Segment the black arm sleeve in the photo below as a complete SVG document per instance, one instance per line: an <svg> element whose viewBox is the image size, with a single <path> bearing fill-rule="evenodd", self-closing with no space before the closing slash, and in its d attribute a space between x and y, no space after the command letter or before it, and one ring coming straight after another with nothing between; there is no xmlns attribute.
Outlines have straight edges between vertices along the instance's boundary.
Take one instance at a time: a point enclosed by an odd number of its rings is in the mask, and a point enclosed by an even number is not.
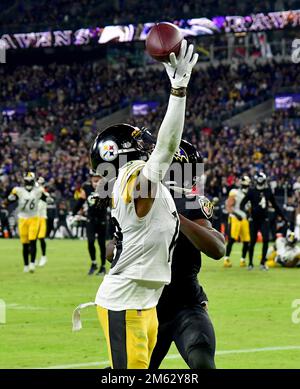
<svg viewBox="0 0 300 389"><path fill-rule="evenodd" d="M44 201L45 203L46 201L48 196L46 195L44 194L46 193L42 193L40 200Z"/></svg>
<svg viewBox="0 0 300 389"><path fill-rule="evenodd" d="M72 212L73 216L75 216L82 207L85 202L85 200L81 198L75 203L75 205Z"/></svg>
<svg viewBox="0 0 300 389"><path fill-rule="evenodd" d="M273 207L278 215L281 216L286 222L286 218L283 212L277 203L273 194L270 189L269 191L269 199Z"/></svg>

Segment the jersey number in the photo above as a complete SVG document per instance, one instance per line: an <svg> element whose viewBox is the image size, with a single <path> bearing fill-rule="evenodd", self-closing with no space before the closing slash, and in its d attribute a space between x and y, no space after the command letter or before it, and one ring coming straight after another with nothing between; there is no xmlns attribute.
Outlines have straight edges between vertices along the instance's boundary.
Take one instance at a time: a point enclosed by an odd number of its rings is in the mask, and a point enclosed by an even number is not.
<svg viewBox="0 0 300 389"><path fill-rule="evenodd" d="M266 203L266 198L263 196L261 199L259 204L262 209L265 209L267 204Z"/></svg>
<svg viewBox="0 0 300 389"><path fill-rule="evenodd" d="M119 259L123 249L123 237L122 230L116 218L114 217L111 218L111 219L113 226L114 224L115 230L114 236L116 240L115 248L116 246L116 251L111 264L111 268L113 268L115 266Z"/></svg>
<svg viewBox="0 0 300 389"><path fill-rule="evenodd" d="M35 201L34 199L30 201L28 198L26 201L25 199L25 203L22 209L24 211L25 211L27 206L28 204L28 209L31 210L33 210L35 207Z"/></svg>

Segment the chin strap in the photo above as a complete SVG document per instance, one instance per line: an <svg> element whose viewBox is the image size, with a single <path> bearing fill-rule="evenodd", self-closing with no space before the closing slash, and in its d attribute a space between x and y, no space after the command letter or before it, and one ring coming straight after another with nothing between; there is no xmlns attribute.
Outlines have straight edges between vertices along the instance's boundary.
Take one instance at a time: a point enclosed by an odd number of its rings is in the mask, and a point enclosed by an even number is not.
<svg viewBox="0 0 300 389"><path fill-rule="evenodd" d="M166 181L165 184L167 187L175 192L183 194L187 195L185 196L191 195L189 196L194 196L194 194L192 192L192 188L185 188L177 186L176 187L177 182L175 181Z"/></svg>

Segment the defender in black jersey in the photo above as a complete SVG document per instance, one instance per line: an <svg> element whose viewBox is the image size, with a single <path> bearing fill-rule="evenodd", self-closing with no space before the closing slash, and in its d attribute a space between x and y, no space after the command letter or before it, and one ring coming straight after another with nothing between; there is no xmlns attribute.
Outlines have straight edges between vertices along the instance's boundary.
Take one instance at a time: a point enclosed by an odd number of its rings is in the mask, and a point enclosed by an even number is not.
<svg viewBox="0 0 300 389"><path fill-rule="evenodd" d="M278 205L270 188L267 183L267 179L264 173L260 172L254 177L255 187L249 189L248 193L241 202L240 209L245 210L246 203L250 202L250 237L251 237L249 251L249 264L248 269L253 270L253 260L254 250L257 239L257 234L259 230L262 235L263 241L262 256L260 264L261 270L269 270L265 263L267 259L266 258L268 247L270 231L270 225L268 216L270 204L271 204L277 214L282 217L282 219L286 221L286 219L282 211Z"/></svg>
<svg viewBox="0 0 300 389"><path fill-rule="evenodd" d="M208 368L215 368L214 356L215 352L215 338L214 329L207 311L207 297L197 278L201 268L201 251L215 259L221 259L225 252L225 240L222 234L214 229L209 219L213 216L213 206L208 199L203 196L189 194L179 198L174 199L180 218L180 232L173 255L172 264L172 276L171 283L164 288L162 295L157 306L157 312L159 324L157 342L151 357L150 368L157 369L168 352L173 340L179 352L189 367L193 369ZM181 146L188 156L188 162L202 162L201 157L192 145L182 141ZM197 203L197 207L192 209L187 204L192 201ZM192 154L197 155L193 160Z"/></svg>
<svg viewBox="0 0 300 389"><path fill-rule="evenodd" d="M88 249L92 263L88 274L91 275L97 270L96 251L95 244L96 234L98 242L100 251L101 261L101 265L97 274L105 274L105 270L106 252L105 248L106 234L106 223L107 213L106 208L95 207L95 200L93 196L96 189L98 183L101 177L91 172L91 181L83 184L81 192L81 198L77 202L73 210L73 216L76 215L86 201L88 207L87 214L87 223L86 227L87 231Z"/></svg>
<svg viewBox="0 0 300 389"><path fill-rule="evenodd" d="M204 247L207 243L209 255L215 259L219 259L224 255L225 247L223 235L212 228L209 219L212 215L212 204L204 197L198 195L199 209L186 209L186 203L195 199L186 197L179 199L174 199L181 221L181 231L173 255L171 283L165 287L157 307L157 312L159 324L157 342L151 357L150 368L157 369L166 355L173 341L182 357L191 369L210 368L215 368L214 356L215 352L215 335L213 326L207 312L207 297L197 278L201 268L201 254L195 240L202 240L202 251L207 251ZM189 224L193 223L192 230Z"/></svg>

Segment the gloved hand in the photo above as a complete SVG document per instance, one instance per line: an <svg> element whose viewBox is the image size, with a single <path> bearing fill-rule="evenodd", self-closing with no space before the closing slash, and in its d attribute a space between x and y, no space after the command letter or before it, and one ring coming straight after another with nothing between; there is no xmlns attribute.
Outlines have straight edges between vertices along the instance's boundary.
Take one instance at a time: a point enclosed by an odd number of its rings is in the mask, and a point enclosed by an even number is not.
<svg viewBox="0 0 300 389"><path fill-rule="evenodd" d="M87 202L90 207L95 205L96 201L97 200L99 196L95 193L94 192L88 196L87 201Z"/></svg>
<svg viewBox="0 0 300 389"><path fill-rule="evenodd" d="M48 195L46 199L46 203L49 205L53 204L55 202L53 198L49 195Z"/></svg>
<svg viewBox="0 0 300 389"><path fill-rule="evenodd" d="M10 194L8 197L8 201L13 202L17 200L17 196L13 194Z"/></svg>
<svg viewBox="0 0 300 389"><path fill-rule="evenodd" d="M178 57L176 59L175 53L171 53L169 57L171 62L167 63L163 63L170 80L172 88L176 88L187 87L189 82L192 70L196 63L198 59L198 54L194 54L194 45L190 44L187 50L187 40L183 39Z"/></svg>

